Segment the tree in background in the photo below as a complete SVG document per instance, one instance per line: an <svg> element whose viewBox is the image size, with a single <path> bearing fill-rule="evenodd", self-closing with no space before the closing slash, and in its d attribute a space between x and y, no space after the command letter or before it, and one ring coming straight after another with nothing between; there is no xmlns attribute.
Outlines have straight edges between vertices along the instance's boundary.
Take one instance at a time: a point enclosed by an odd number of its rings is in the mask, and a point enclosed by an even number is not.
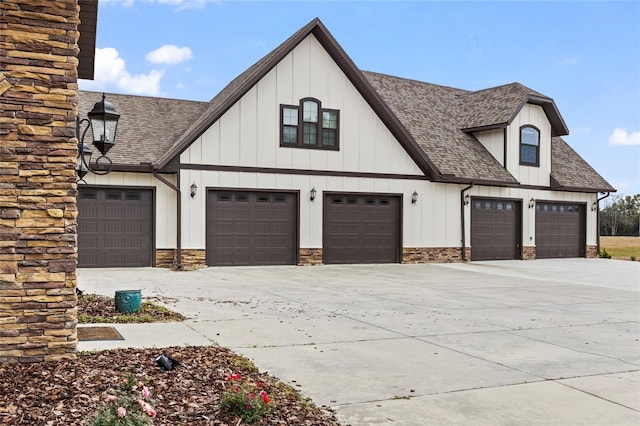
<svg viewBox="0 0 640 426"><path fill-rule="evenodd" d="M600 212L600 235L607 236L639 236L640 228L640 193L632 196L615 195L606 200L603 207Z"/></svg>

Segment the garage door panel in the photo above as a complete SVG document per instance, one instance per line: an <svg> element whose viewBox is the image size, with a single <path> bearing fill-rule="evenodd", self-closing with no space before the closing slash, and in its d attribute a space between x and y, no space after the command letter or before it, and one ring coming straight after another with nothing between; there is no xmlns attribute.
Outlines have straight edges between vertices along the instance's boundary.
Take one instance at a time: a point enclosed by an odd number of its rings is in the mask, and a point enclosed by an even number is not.
<svg viewBox="0 0 640 426"><path fill-rule="evenodd" d="M80 188L78 200L78 267L139 267L152 265L153 241L153 195L152 190L144 189L116 189Z"/></svg>
<svg viewBox="0 0 640 426"><path fill-rule="evenodd" d="M211 266L294 264L296 259L297 243L297 210L296 195L291 193L259 193L247 191L218 191L210 190L207 200L207 264Z"/></svg>
<svg viewBox="0 0 640 426"><path fill-rule="evenodd" d="M399 262L399 257L401 240L400 235L400 198L396 196L391 196L372 194L353 195L349 194L329 194L324 197L323 255L323 263L392 263Z"/></svg>
<svg viewBox="0 0 640 426"><path fill-rule="evenodd" d="M520 252L521 240L520 203L514 200L486 199L480 199L474 198L471 204L472 208L471 215L471 260L499 260L518 259L522 256Z"/></svg>
<svg viewBox="0 0 640 426"><path fill-rule="evenodd" d="M570 203L548 202L539 201L536 205L536 258L584 257L586 252L586 222L585 218L586 210L584 205Z"/></svg>

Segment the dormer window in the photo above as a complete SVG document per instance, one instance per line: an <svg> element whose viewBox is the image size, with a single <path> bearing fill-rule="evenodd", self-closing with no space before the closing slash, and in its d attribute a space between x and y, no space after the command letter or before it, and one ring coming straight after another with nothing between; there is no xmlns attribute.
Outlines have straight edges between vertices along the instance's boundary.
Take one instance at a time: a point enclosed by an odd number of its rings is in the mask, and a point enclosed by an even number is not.
<svg viewBox="0 0 640 426"><path fill-rule="evenodd" d="M339 150L339 110L322 108L320 100L311 98L303 98L298 106L286 105L281 105L281 134L280 147L311 148Z"/></svg>
<svg viewBox="0 0 640 426"><path fill-rule="evenodd" d="M520 128L520 165L531 166L539 166L540 131L534 126L527 125Z"/></svg>

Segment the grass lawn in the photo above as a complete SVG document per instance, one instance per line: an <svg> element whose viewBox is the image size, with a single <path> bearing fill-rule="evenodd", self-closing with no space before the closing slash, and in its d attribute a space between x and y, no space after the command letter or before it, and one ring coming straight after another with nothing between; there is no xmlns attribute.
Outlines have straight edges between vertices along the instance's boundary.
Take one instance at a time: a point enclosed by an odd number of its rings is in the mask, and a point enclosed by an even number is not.
<svg viewBox="0 0 640 426"><path fill-rule="evenodd" d="M628 260L640 260L640 237L616 236L600 236L600 245L601 251L606 250L611 255L613 259Z"/></svg>

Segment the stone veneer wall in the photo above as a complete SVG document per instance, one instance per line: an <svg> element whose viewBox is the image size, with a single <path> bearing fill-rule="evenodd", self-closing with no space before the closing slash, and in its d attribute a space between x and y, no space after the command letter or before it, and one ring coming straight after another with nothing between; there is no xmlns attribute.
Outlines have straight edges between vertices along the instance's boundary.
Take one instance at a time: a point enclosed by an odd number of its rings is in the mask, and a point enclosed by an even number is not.
<svg viewBox="0 0 640 426"><path fill-rule="evenodd" d="M443 247L439 248L430 247L408 248L404 247L403 250L402 263L426 263L433 262L444 263L463 262L461 248L451 247ZM470 261L471 252L470 248L465 248L466 259Z"/></svg>
<svg viewBox="0 0 640 426"><path fill-rule="evenodd" d="M182 263L183 269L188 269L188 270L206 267L206 250L198 249L182 249ZM168 268L172 269L176 267L176 249L156 249L156 267Z"/></svg>
<svg viewBox="0 0 640 426"><path fill-rule="evenodd" d="M597 258L598 256L598 250L596 245L587 245L586 253L586 257L589 258Z"/></svg>
<svg viewBox="0 0 640 426"><path fill-rule="evenodd" d="M525 260L535 260L536 258L536 247L534 246L524 246L522 252L522 259Z"/></svg>
<svg viewBox="0 0 640 426"><path fill-rule="evenodd" d="M299 251L299 266L314 266L323 264L323 248L300 248Z"/></svg>
<svg viewBox="0 0 640 426"><path fill-rule="evenodd" d="M75 125L77 96L78 12L77 0L1 0L0 5L0 362L23 363L74 358L77 346L76 323L77 314L75 289L76 285L76 178L75 167L77 148Z"/></svg>

